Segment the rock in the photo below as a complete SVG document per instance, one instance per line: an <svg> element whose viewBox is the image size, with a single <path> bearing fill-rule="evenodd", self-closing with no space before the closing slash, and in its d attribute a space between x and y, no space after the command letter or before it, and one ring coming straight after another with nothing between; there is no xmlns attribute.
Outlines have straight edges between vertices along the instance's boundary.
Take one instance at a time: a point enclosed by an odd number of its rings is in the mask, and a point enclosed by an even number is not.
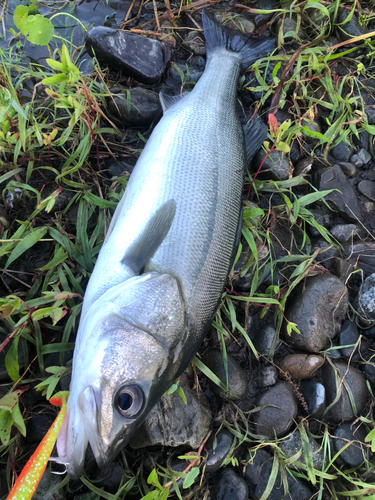
<svg viewBox="0 0 375 500"><path fill-rule="evenodd" d="M358 300L359 311L361 315L370 320L375 319L375 272L366 278L366 280L362 284L359 291Z"/></svg>
<svg viewBox="0 0 375 500"><path fill-rule="evenodd" d="M254 340L254 345L259 353L265 355L269 354L276 339L276 333L275 329L271 326L266 326L256 337Z"/></svg>
<svg viewBox="0 0 375 500"><path fill-rule="evenodd" d="M366 244L359 243L354 245L348 245L345 250L345 257L348 258L349 262L356 266L356 269L361 268L366 276L375 273L375 245L370 243Z"/></svg>
<svg viewBox="0 0 375 500"><path fill-rule="evenodd" d="M358 329L355 323L349 320L345 320L342 327L339 337L339 345L342 346L356 344L359 338L359 334ZM353 355L354 347L347 347L340 350L341 354L346 357L349 358ZM357 347L356 350L357 355L353 359L359 359L358 349Z"/></svg>
<svg viewBox="0 0 375 500"><path fill-rule="evenodd" d="M352 177L356 174L357 170L355 165L353 163L347 162L338 162L338 164L346 176Z"/></svg>
<svg viewBox="0 0 375 500"><path fill-rule="evenodd" d="M368 198L372 201L375 201L375 182L368 180L363 180L357 186L359 191Z"/></svg>
<svg viewBox="0 0 375 500"><path fill-rule="evenodd" d="M368 447L364 444L366 435L366 432L362 426L357 428L358 424L352 423L345 423L337 427L334 434L337 439L332 440L337 453L341 451L339 456L345 463L351 467L358 467L363 461L368 459ZM353 442L348 446L347 446L348 442ZM346 445L346 449L343 449Z"/></svg>
<svg viewBox="0 0 375 500"><path fill-rule="evenodd" d="M66 490L62 488L60 489L56 489L64 479L63 476L52 474L47 468L41 479L35 492L32 496L33 500L66 500L67 496Z"/></svg>
<svg viewBox="0 0 375 500"><path fill-rule="evenodd" d="M98 488L103 488L108 493L116 494L121 484L121 481L124 473L123 469L121 465L110 462L105 467L103 470L98 470L97 475L99 476L95 476L96 481L95 483Z"/></svg>
<svg viewBox="0 0 375 500"><path fill-rule="evenodd" d="M248 456L248 464L245 470L245 479L251 490L251 499L255 500L259 500L262 496L266 489L271 476L273 457L269 453L262 449L258 449L252 457ZM294 479L288 473L287 476L288 487L289 493L284 497L284 488L281 479L280 473L278 473L272 489L268 494L267 500L310 500L312 493L308 487L301 481L298 478Z"/></svg>
<svg viewBox="0 0 375 500"><path fill-rule="evenodd" d="M304 37L304 33L301 27L298 30L298 32L296 32L297 28L297 22L292 18L287 17L283 18L279 18L276 24L276 28L278 33L281 28L282 30L283 36L285 40L291 41L291 39L297 38L290 32L295 32L297 36L297 37L302 38Z"/></svg>
<svg viewBox="0 0 375 500"><path fill-rule="evenodd" d="M368 122L371 125L375 125L375 109L370 106L366 106L365 105L364 110L367 116Z"/></svg>
<svg viewBox="0 0 375 500"><path fill-rule="evenodd" d="M317 140L315 136L312 134L317 133L321 133L321 129L318 123L316 122L312 122L309 120L304 119L306 120L303 120L303 126L307 128L304 131L302 128L302 133L304 134L306 143L311 145L315 144Z"/></svg>
<svg viewBox="0 0 375 500"><path fill-rule="evenodd" d="M338 246L333 245L328 242L323 238L318 238L314 243L311 254L318 250L320 250L316 258L319 263L323 263L325 268L331 271L337 259L341 256L341 252Z"/></svg>
<svg viewBox="0 0 375 500"><path fill-rule="evenodd" d="M337 23L340 24L346 23L342 26L342 30L340 31L340 35L344 40L348 40L354 36L359 36L364 34L368 32L364 24L359 24L356 14L349 16L348 11L344 10L339 10L338 15L338 19Z"/></svg>
<svg viewBox="0 0 375 500"><path fill-rule="evenodd" d="M307 379L312 378L316 370L322 366L324 362L324 357L316 355L298 354L291 354L282 359L279 365L280 369L286 372L290 375L292 379Z"/></svg>
<svg viewBox="0 0 375 500"><path fill-rule="evenodd" d="M255 29L254 23L243 16L238 14L236 15L228 15L228 12L224 11L215 11L214 14L215 19L221 23L224 21L225 26L232 30L240 32L246 34L252 34Z"/></svg>
<svg viewBox="0 0 375 500"><path fill-rule="evenodd" d="M370 153L364 148L361 148L357 153L357 154L352 156L351 161L353 163L358 167L365 165L370 162L372 158ZM356 162L353 161L353 156L356 156ZM361 163L361 165L358 164Z"/></svg>
<svg viewBox="0 0 375 500"><path fill-rule="evenodd" d="M311 170L313 163L313 158L311 157L304 157L299 161L294 169L293 175L295 176L304 175L308 174Z"/></svg>
<svg viewBox="0 0 375 500"><path fill-rule="evenodd" d="M206 48L204 38L202 34L200 32L196 31L191 31L185 38L183 42L183 45L196 55L203 56L206 54Z"/></svg>
<svg viewBox="0 0 375 500"><path fill-rule="evenodd" d="M248 500L249 496L248 486L247 486L246 482L231 469L226 467L221 473L218 481L215 488L215 500Z"/></svg>
<svg viewBox="0 0 375 500"><path fill-rule="evenodd" d="M375 366L374 364L369 362L370 363L366 363L364 372L367 380L370 384L372 389L374 390L375 388Z"/></svg>
<svg viewBox="0 0 375 500"><path fill-rule="evenodd" d="M308 407L308 411L311 417L318 419L323 415L326 405L326 399L325 390L324 386L320 383L312 381L303 381L300 385L300 390L306 402Z"/></svg>
<svg viewBox="0 0 375 500"><path fill-rule="evenodd" d="M351 239L358 237L358 233L360 232L358 228L355 224L338 224L334 226L333 226L330 231L332 235L333 236L341 243L345 243Z"/></svg>
<svg viewBox="0 0 375 500"><path fill-rule="evenodd" d="M260 171L262 178L267 179L272 179L278 181L286 180L289 179L289 163L282 152L278 151L274 151L269 154L266 159L267 153L262 149L260 149L254 158L252 164L252 168L255 173L258 169L264 160L264 162Z"/></svg>
<svg viewBox="0 0 375 500"><path fill-rule="evenodd" d="M109 109L114 116L121 120L122 125L126 127L136 127L150 125L162 113L162 109L158 95L153 92L140 87L136 87L123 94L118 94L114 96L109 100L108 105Z"/></svg>
<svg viewBox="0 0 375 500"><path fill-rule="evenodd" d="M148 415L137 432L130 441L130 446L134 449L139 449L148 446L158 445L175 447L183 445L188 446L194 449L198 448L201 443L208 432L211 420L211 411L206 397L202 394L197 395L186 382L181 382L186 398L187 404L183 402L177 391L171 394L164 395L158 402Z"/></svg>
<svg viewBox="0 0 375 500"><path fill-rule="evenodd" d="M95 27L87 32L85 44L87 50L90 54L94 53L100 63L107 64L115 70L122 70L124 74L144 83L156 83L161 77L169 60L169 51L164 43L147 37L123 31L102 27Z"/></svg>
<svg viewBox="0 0 375 500"><path fill-rule="evenodd" d="M367 388L365 379L362 373L352 366L348 367L347 363L336 361L334 365L341 375L340 379L345 376L345 381L351 392L351 395L355 405L356 413L353 412L349 396L346 387L340 383L341 393L339 399L330 410L331 417L334 422L343 422L352 420L362 412L365 407L370 396ZM337 384L335 375L336 371L330 364L326 363L323 368L323 382L326 388L327 404L331 405L336 398L337 394Z"/></svg>
<svg viewBox="0 0 375 500"><path fill-rule="evenodd" d="M228 399L235 400L238 398L242 399L247 394L248 386L246 375L244 372L232 356L228 355L227 357L228 379L228 387L229 391L224 391L210 380L208 380L211 390L217 395ZM226 385L226 379L222 353L218 350L211 349L204 354L202 360L213 373Z"/></svg>
<svg viewBox="0 0 375 500"><path fill-rule="evenodd" d="M333 165L335 166L322 169L318 171L315 177L315 184L318 190L322 191L325 190L336 189L339 191L334 191L325 196L325 200L334 210L338 211L343 218L351 222L356 222L361 219L361 214L356 194L352 187L348 182L346 177L339 165Z"/></svg>
<svg viewBox="0 0 375 500"><path fill-rule="evenodd" d="M334 275L327 273L307 278L304 284L299 285L292 297L288 299L285 315L288 320L296 324L301 333L292 332L290 337L286 334L290 344L297 348L311 352L317 352L325 348L329 339L332 339L338 332L345 317L348 304L348 293L344 284Z"/></svg>
<svg viewBox="0 0 375 500"><path fill-rule="evenodd" d="M263 388L272 386L276 384L277 380L277 371L275 367L271 365L272 366L261 367L257 370L255 378L259 387L263 387Z"/></svg>
<svg viewBox="0 0 375 500"><path fill-rule="evenodd" d="M350 157L353 152L353 148L347 144L343 141L342 141L332 148L331 153L334 157L336 159L340 161L345 161Z"/></svg>
<svg viewBox="0 0 375 500"><path fill-rule="evenodd" d="M354 270L354 266L347 261L342 259L337 259L335 260L334 269L334 274L344 283L346 283L350 275Z"/></svg>
<svg viewBox="0 0 375 500"><path fill-rule="evenodd" d="M285 439L281 441L279 447L286 457L290 458L300 452L299 457L295 460L303 464L306 464L304 453L302 449L302 441L300 432L297 430ZM309 436L309 442L312 458L314 468L321 471L324 463L324 451L320 445L313 439ZM292 467L299 467L292 464L291 464Z"/></svg>
<svg viewBox="0 0 375 500"><path fill-rule="evenodd" d="M217 434L212 434L207 442L205 447L208 451L206 462L206 472L215 472L220 469L225 459L230 452L234 437L229 431L225 429L221 429Z"/></svg>
<svg viewBox="0 0 375 500"><path fill-rule="evenodd" d="M273 406L267 406L254 414L254 420L256 427L255 434L262 435L271 438L284 436L290 429L297 414L297 405L294 393L290 385L286 382L280 381L274 386L267 390L260 398L257 405L259 407L265 405L275 405Z"/></svg>
<svg viewBox="0 0 375 500"><path fill-rule="evenodd" d="M328 213L320 209L317 209L313 208L310 210L313 215L316 222L320 225L326 228L329 228L332 222L331 220L332 218L331 214ZM309 224L307 228L310 235L315 238L319 238L321 236L319 232L314 226L310 225Z"/></svg>

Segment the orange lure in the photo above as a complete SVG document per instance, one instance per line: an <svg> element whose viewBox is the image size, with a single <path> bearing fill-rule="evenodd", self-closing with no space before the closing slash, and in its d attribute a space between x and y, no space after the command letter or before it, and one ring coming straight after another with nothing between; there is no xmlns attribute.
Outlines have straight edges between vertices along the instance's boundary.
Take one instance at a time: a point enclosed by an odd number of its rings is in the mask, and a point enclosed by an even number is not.
<svg viewBox="0 0 375 500"><path fill-rule="evenodd" d="M31 499L39 483L44 472L53 449L66 412L66 405L69 391L62 391L51 397L49 402L54 405L62 407L57 417L45 436L23 469L16 482L10 492L6 500L27 500Z"/></svg>

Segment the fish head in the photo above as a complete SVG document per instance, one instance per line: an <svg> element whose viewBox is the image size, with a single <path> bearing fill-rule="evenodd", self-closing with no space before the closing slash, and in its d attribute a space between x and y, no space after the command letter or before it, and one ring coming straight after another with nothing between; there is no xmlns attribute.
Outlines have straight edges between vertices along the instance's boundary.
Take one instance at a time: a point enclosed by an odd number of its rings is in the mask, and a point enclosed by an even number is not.
<svg viewBox="0 0 375 500"><path fill-rule="evenodd" d="M77 337L78 345L74 354L72 378L66 418L58 440L58 452L70 476L75 477L82 475L86 448L89 442L99 466L103 466L123 448L157 401L164 393L179 373L182 359L182 341L185 329L185 308L178 281L169 274L150 273L132 279L111 289L95 302L84 317Z"/></svg>

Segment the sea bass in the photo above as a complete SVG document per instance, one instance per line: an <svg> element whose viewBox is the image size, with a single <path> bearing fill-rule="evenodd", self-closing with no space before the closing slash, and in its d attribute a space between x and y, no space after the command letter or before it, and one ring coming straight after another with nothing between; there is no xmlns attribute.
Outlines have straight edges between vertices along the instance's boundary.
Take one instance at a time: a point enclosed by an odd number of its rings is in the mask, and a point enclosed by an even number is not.
<svg viewBox="0 0 375 500"><path fill-rule="evenodd" d="M203 24L207 50L207 64L204 72L191 93L176 97L161 95L164 115L152 133L132 173L125 192L115 212L86 291L74 354L72 378L66 416L58 440L59 461L66 464L69 475L76 477L82 475L86 448L89 442L98 464L102 466L123 448L150 410L178 376L186 369L202 342L219 304L222 291L233 261L236 239L241 227L241 211L244 174L248 159L261 145L268 131L259 118L242 127L236 114L237 82L242 69L275 48L275 40L243 37L231 33L217 24L209 14L203 12Z"/></svg>

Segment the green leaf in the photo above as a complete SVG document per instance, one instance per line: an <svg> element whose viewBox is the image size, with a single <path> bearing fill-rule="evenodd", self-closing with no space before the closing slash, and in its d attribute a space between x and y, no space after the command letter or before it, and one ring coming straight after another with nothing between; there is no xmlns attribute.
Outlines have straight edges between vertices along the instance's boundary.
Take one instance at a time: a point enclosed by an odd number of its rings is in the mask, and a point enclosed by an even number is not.
<svg viewBox="0 0 375 500"><path fill-rule="evenodd" d="M187 404L187 400L182 387L180 385L178 388L178 394L184 403L186 406Z"/></svg>
<svg viewBox="0 0 375 500"><path fill-rule="evenodd" d="M160 490L162 490L162 487L158 479L158 477L157 473L155 469L153 469L149 475L147 479L147 483L155 486Z"/></svg>
<svg viewBox="0 0 375 500"><path fill-rule="evenodd" d="M23 30L23 26L28 16L29 10L27 6L22 5L18 5L15 9L13 19L13 21L16 27L20 30L22 34L27 35L27 30L26 33Z"/></svg>
<svg viewBox="0 0 375 500"><path fill-rule="evenodd" d="M47 58L46 61L49 66L53 69L57 71L64 72L64 65L60 62L56 61L53 59Z"/></svg>
<svg viewBox="0 0 375 500"><path fill-rule="evenodd" d="M8 374L11 379L15 382L19 380L19 371L18 354L18 350L19 336L14 338L14 339L5 357L5 366Z"/></svg>
<svg viewBox="0 0 375 500"><path fill-rule="evenodd" d="M23 436L26 436L26 430L25 423L19 408L19 404L17 403L14 407L12 411L12 414L13 422L16 428L20 431Z"/></svg>
<svg viewBox="0 0 375 500"><path fill-rule="evenodd" d="M184 482L183 483L183 489L186 489L190 487L194 482L199 473L200 472L199 467L193 467L189 472L185 478Z"/></svg>
<svg viewBox="0 0 375 500"><path fill-rule="evenodd" d="M29 249L39 241L46 233L49 227L39 227L31 231L23 238L17 244L11 253L5 265L5 269L7 269L11 263L21 256L25 251Z"/></svg>
<svg viewBox="0 0 375 500"><path fill-rule="evenodd" d="M0 412L0 439L3 445L4 446L5 446L9 443L10 435L11 430L13 422L12 414L9 412L2 410Z"/></svg>
<svg viewBox="0 0 375 500"><path fill-rule="evenodd" d="M46 45L52 40L54 33L54 28L52 22L39 14L35 14L37 15L28 16L24 24L24 29L29 32L29 36L27 36L28 41L36 45Z"/></svg>
<svg viewBox="0 0 375 500"><path fill-rule="evenodd" d="M42 82L43 85L52 86L58 85L68 80L68 78L65 74L61 73L60 74L54 75L54 76L43 79Z"/></svg>

